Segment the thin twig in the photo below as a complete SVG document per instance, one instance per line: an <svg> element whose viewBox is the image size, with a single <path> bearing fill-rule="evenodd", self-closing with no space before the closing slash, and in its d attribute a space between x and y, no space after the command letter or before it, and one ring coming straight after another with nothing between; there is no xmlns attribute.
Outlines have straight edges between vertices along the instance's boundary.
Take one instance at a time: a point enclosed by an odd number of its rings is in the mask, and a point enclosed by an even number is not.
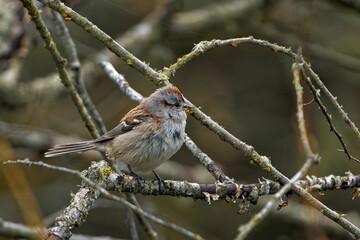
<svg viewBox="0 0 360 240"><path fill-rule="evenodd" d="M127 228L128 228L130 233L131 239L132 240L139 240L139 236L136 227L134 213L132 209L128 208L127 211L127 217L126 221L128 224Z"/></svg>
<svg viewBox="0 0 360 240"><path fill-rule="evenodd" d="M304 68L308 71L310 75L315 81L319 88L324 92L326 97L328 98L338 111L345 122L353 131L357 137L360 142L360 132L358 128L355 124L356 123L352 122L348 115L344 110L342 106L338 103L337 98L338 97L333 96L331 92L329 91L325 85L320 79L318 75L314 72L310 66L310 64L306 63L305 60L301 60L304 64Z"/></svg>
<svg viewBox="0 0 360 240"><path fill-rule="evenodd" d="M136 214L137 217L141 226L142 226L146 235L152 240L157 240L159 239L158 234L150 224L145 217L141 214ZM128 192L127 197L129 202L130 202L139 208L141 207L138 201L134 195L135 194L129 193Z"/></svg>
<svg viewBox="0 0 360 240"><path fill-rule="evenodd" d="M328 113L327 109L320 99L320 94L318 89L316 89L311 80L305 73L305 69L301 65L300 68L302 77L305 81L310 89L312 94L313 94L315 100L326 119L330 128L330 131L334 132L334 133L343 147L343 151L347 156L349 160L353 160L360 163L360 160L352 156L349 152L341 134L338 131L333 123L332 118L332 116Z"/></svg>
<svg viewBox="0 0 360 240"><path fill-rule="evenodd" d="M204 152L198 147L190 137L186 135L185 138L184 143L185 145L190 151L200 162L209 172L215 179L221 182L232 182L233 180L225 174L217 164Z"/></svg>
<svg viewBox="0 0 360 240"><path fill-rule="evenodd" d="M305 122L303 107L304 106L303 99L303 88L301 85L301 81L302 77L300 65L297 61L296 63L294 63L292 67L294 78L293 82L297 99L297 114L298 126L300 135L300 139L302 143L307 158L315 159L316 157L314 153L312 152L309 141L308 136L306 129Z"/></svg>
<svg viewBox="0 0 360 240"><path fill-rule="evenodd" d="M89 194L90 192L95 195L93 197L97 198L99 193L109 199L120 202L130 208L135 212L140 214L154 222L178 232L191 239L203 239L201 236L183 228L173 223L168 222L154 216L131 203L126 200L111 193L102 186L105 185L110 181L117 179L118 174L112 171L107 162L105 161L94 162L89 169L84 171L83 173L79 171L59 166L50 165L40 161L36 162L26 159L24 160L8 161L3 164L22 164L28 166L36 166L67 173L78 176L88 185L97 190L97 191L89 189L85 186L80 189L77 194ZM89 199L90 197L86 199L86 203L83 203L82 198L73 197L73 201L79 200L79 203L72 203L79 209L79 204L84 206L80 207L81 210L82 208L81 215L86 216L88 211L92 205L87 203L90 202L94 203L95 199ZM71 229L76 226L79 226L85 220L81 217L75 217L76 222L73 222L74 226L66 226ZM76 215L73 211L68 213L72 215ZM71 237L71 233L67 230L70 235L66 237ZM96 179L96 182L91 179L92 178ZM66 216L62 216L58 218L63 218ZM157 182L157 189L159 186ZM80 193L84 190L84 193ZM132 179L131 181L136 182Z"/></svg>
<svg viewBox="0 0 360 240"><path fill-rule="evenodd" d="M256 214L251 218L249 222L243 225L242 225L238 228L238 232L239 232L235 239L238 240L244 239L250 232L257 225L269 214L277 202L291 189L293 184L306 174L306 173L313 164L313 159L308 158L304 164L298 172L291 178L289 182L282 187L265 205L261 210L261 211Z"/></svg>
<svg viewBox="0 0 360 240"><path fill-rule="evenodd" d="M210 41L202 41L194 46L191 52L179 58L176 62L172 64L168 67L163 69L162 73L163 73L169 77L173 75L182 67L188 62L196 57L203 54L207 51L220 47L229 46L236 47L240 44L245 44L245 43L257 45L270 49L275 52L279 52L284 53L295 59L296 54L292 52L290 48L286 48L277 44L271 43L265 40L256 39L252 37L244 37L242 38L236 38L232 39L220 40L215 39Z"/></svg>
<svg viewBox="0 0 360 240"><path fill-rule="evenodd" d="M88 184L98 190L106 197L113 200L123 202L126 206L135 208L134 211L137 211L144 216L160 224L164 224L174 230L179 231L187 236L189 234L197 239L198 235L191 235L188 231L178 227L174 224L166 223L144 212L144 211L129 203L125 200L109 193L108 190L115 190L121 192L131 191L136 192L138 187L138 192L142 194L153 194L157 195L162 194L177 196L193 197L202 196L209 202L220 198L229 200L235 197L235 199L253 195L258 195L271 194L276 192L280 189L280 185L269 180L256 184L241 185L239 188L233 183L212 185L214 184L199 184L166 180L165 183L166 187L162 189L158 189L158 183L153 181L139 178L135 180L133 176L129 176L124 174L120 175L111 171L108 164L104 161L93 163L90 168L82 173L78 171L56 166L49 165L42 162L31 162L28 160L18 160L16 161L9 161L5 164L14 163L18 163L26 165L33 165L74 174L78 176ZM312 191L318 191L350 187L355 188L360 186L360 175L349 174L346 176L330 176L321 178L309 177L305 180L298 181L295 185L298 185ZM97 193L90 189L83 194ZM87 177L88 176L95 178L98 184ZM83 209L82 214L86 213L82 207L77 205L77 209ZM187 188L183 196L179 192ZM202 193L196 193L196 189L200 189ZM300 170L295 177L302 174ZM188 187L199 185L193 189ZM288 190L283 188L284 193ZM92 205L85 205L89 208ZM109 188L107 191L103 187ZM74 199L80 199L75 196ZM79 221L73 224L79 224ZM83 192L81 189L78 193Z"/></svg>
<svg viewBox="0 0 360 240"><path fill-rule="evenodd" d="M117 84L122 92L128 97L132 100L138 103L140 103L144 97L139 93L131 87L123 75L117 72L113 65L109 62L105 61L101 62L100 61L100 65L109 78Z"/></svg>

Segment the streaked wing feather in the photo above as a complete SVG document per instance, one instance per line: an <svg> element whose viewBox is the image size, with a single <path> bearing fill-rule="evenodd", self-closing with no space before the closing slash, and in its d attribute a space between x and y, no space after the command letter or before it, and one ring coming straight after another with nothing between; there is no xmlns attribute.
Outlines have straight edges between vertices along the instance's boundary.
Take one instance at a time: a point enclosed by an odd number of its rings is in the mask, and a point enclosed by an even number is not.
<svg viewBox="0 0 360 240"><path fill-rule="evenodd" d="M104 142L112 139L119 135L123 134L130 131L141 123L145 121L148 116L149 115L140 115L130 118L122 119L120 123L114 128L106 133L100 137L92 141L95 143Z"/></svg>

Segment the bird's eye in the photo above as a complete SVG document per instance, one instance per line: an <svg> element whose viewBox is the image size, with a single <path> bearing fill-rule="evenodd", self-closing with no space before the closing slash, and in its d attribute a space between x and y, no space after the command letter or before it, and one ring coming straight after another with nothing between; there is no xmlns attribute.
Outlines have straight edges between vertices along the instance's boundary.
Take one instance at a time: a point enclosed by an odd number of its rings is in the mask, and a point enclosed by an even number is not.
<svg viewBox="0 0 360 240"><path fill-rule="evenodd" d="M179 103L175 103L174 106L178 108L179 106L180 108L180 104Z"/></svg>

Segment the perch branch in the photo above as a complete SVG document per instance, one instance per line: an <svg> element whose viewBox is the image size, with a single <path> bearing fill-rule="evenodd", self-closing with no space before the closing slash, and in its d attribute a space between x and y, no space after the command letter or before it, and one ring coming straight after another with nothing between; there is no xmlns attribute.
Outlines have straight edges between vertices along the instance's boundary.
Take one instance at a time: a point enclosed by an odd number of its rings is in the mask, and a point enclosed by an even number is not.
<svg viewBox="0 0 360 240"><path fill-rule="evenodd" d="M257 183L240 185L233 182L223 183L217 182L214 184L205 184L191 183L186 181L164 180L165 186L160 187L156 179L147 179L122 173L113 172L106 161L93 162L91 166L81 174L79 171L51 165L41 162L37 162L26 160L17 160L15 161L8 161L3 164L22 164L28 166L34 166L43 167L76 175L81 177L87 184L93 186L82 178L86 178L94 183L96 178L99 182L96 187L100 187L107 191L112 191L141 194L146 195L161 195L182 197L191 198L195 200L213 200L217 199L224 200L235 200L239 198L244 198L254 204L256 204L260 196L274 194L280 190L282 186L279 183L266 179ZM349 173L344 176L336 176L332 175L324 177L306 177L306 179L297 181L294 185L316 192L343 189L356 188L360 187L360 175L353 175Z"/></svg>
<svg viewBox="0 0 360 240"><path fill-rule="evenodd" d="M109 199L122 203L131 209L136 213L140 214L152 221L169 228L192 239L203 239L200 235L191 232L173 223L168 222L156 217L153 215L132 204L123 198L117 196L110 193L109 190L116 190L116 182L125 179L127 183L137 185L136 180L145 181L145 184L152 183L151 187L159 188L158 180L145 180L140 178L134 179L135 177L120 173L120 175L112 171L109 165L106 161L93 162L90 167L82 172L75 170L63 167L51 165L41 162L33 162L26 159L24 160L8 161L3 164L11 164L16 163L23 164L27 166L36 166L67 173L75 175L81 178L83 182L78 192L74 196L70 205L66 208L61 216L57 218L56 225L49 230L51 233L64 239L70 238L72 230L83 223L90 209L96 200L101 195ZM126 192L126 188L122 192Z"/></svg>

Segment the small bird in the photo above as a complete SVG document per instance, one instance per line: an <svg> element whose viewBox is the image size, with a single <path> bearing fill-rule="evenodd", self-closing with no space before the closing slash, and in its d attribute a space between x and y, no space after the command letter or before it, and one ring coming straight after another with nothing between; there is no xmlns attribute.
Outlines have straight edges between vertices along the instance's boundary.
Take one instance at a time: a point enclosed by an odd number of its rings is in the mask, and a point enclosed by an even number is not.
<svg viewBox="0 0 360 240"><path fill-rule="evenodd" d="M154 169L166 161L178 151L184 142L187 115L184 110L189 109L191 106L185 103L184 97L178 88L174 86L167 86L158 89L148 97L143 99L141 103L126 114L117 126L103 135L96 139L88 141L56 145L51 149L45 153L45 157L52 157L70 153L81 152L95 149L104 152L109 159L115 161L117 169L126 170L126 166L131 173L138 172L144 172L152 170L157 178L159 178Z"/></svg>

